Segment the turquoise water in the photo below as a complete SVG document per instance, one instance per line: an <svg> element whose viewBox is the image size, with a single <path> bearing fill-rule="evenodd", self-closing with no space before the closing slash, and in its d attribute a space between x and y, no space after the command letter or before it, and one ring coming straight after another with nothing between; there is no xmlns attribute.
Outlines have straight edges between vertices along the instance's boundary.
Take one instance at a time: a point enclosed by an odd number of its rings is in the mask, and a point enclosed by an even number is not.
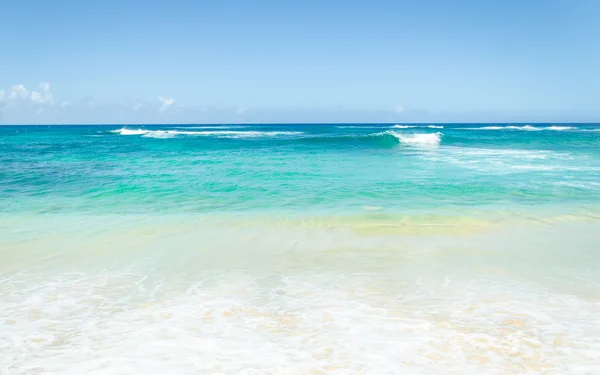
<svg viewBox="0 0 600 375"><path fill-rule="evenodd" d="M0 374L424 374L600 374L600 150L600 124L405 124L239 125L0 126L0 361Z"/></svg>
<svg viewBox="0 0 600 375"><path fill-rule="evenodd" d="M130 126L78 126L0 127L0 176L2 196L1 213L61 213L66 212L109 213L138 213L195 212L248 213L264 211L360 213L365 206L380 207L390 213L423 212L488 207L504 209L514 207L568 205L567 210L595 205L600 187L600 125L577 125L404 125L376 125Z"/></svg>

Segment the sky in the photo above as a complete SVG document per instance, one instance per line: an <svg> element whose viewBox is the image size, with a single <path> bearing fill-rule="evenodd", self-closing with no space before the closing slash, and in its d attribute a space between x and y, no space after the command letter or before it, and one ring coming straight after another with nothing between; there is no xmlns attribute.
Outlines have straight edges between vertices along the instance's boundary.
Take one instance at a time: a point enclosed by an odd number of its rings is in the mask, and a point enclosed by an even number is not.
<svg viewBox="0 0 600 375"><path fill-rule="evenodd" d="M324 1L206 0L136 1L27 0L3 2L0 13L0 124L325 122L600 122L600 21L600 0L397 1Z"/></svg>

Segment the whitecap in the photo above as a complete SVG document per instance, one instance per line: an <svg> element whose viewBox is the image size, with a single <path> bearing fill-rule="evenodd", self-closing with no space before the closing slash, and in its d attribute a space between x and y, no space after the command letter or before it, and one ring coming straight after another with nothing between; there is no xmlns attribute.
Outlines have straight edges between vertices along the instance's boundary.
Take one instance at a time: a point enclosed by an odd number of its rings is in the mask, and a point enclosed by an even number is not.
<svg viewBox="0 0 600 375"><path fill-rule="evenodd" d="M566 126L552 126L544 128L544 130L551 130L560 131L569 130L573 130L577 129L576 127Z"/></svg>
<svg viewBox="0 0 600 375"><path fill-rule="evenodd" d="M201 126L180 126L174 127L172 128L179 129L231 129L246 128L249 126L237 125L203 125Z"/></svg>
<svg viewBox="0 0 600 375"><path fill-rule="evenodd" d="M489 126L479 127L459 128L457 129L470 130L507 130L530 131L539 131L546 130L557 131L574 130L578 129L576 127L568 126L558 126L540 127L530 126L532 125L516 126L511 125L507 126Z"/></svg>
<svg viewBox="0 0 600 375"><path fill-rule="evenodd" d="M385 133L392 135L397 138L401 143L409 145L425 147L437 146L441 143L441 139L443 134L439 132L433 133L406 134L397 133L397 132L390 131Z"/></svg>
<svg viewBox="0 0 600 375"><path fill-rule="evenodd" d="M496 126L484 126L486 127L469 128L465 128L463 129L470 130L501 130L505 128L506 127Z"/></svg>
<svg viewBox="0 0 600 375"><path fill-rule="evenodd" d="M110 132L117 133L123 135L142 135L147 133L148 131L149 130L138 129L134 129L120 128L122 129L113 130Z"/></svg>
<svg viewBox="0 0 600 375"><path fill-rule="evenodd" d="M155 130L133 129L122 128L111 132L123 135L142 135L143 137L156 138L171 138L178 135L199 136L213 136L223 138L251 138L266 137L285 136L300 135L304 132L290 131L246 131L224 130L191 131L173 130Z"/></svg>
<svg viewBox="0 0 600 375"><path fill-rule="evenodd" d="M195 135L202 136L214 136L224 138L256 138L265 137L288 136L292 136L305 134L303 132L293 131L204 131L202 132L196 132Z"/></svg>
<svg viewBox="0 0 600 375"><path fill-rule="evenodd" d="M341 129L368 129L381 128L381 126L368 126L349 125L345 126L335 126L336 128Z"/></svg>
<svg viewBox="0 0 600 375"><path fill-rule="evenodd" d="M475 127L463 128L459 128L457 129L470 130L510 130L531 131L537 131L542 130L541 128L537 128L530 125L527 125L523 126L493 126Z"/></svg>
<svg viewBox="0 0 600 375"><path fill-rule="evenodd" d="M530 125L526 125L524 126L508 126L505 128L513 130L534 131L538 131L543 129L539 128Z"/></svg>
<svg viewBox="0 0 600 375"><path fill-rule="evenodd" d="M445 127L441 125L395 125L390 128L398 129L402 129L419 128L427 128L438 129L442 129Z"/></svg>

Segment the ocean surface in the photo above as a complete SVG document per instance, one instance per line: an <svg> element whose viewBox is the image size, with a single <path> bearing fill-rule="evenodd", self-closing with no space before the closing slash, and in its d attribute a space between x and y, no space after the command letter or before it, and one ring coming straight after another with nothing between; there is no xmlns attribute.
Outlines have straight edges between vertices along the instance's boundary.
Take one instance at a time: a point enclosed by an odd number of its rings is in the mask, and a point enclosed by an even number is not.
<svg viewBox="0 0 600 375"><path fill-rule="evenodd" d="M0 375L8 374L291 374L600 374L600 124L423 124L229 125L0 126Z"/></svg>

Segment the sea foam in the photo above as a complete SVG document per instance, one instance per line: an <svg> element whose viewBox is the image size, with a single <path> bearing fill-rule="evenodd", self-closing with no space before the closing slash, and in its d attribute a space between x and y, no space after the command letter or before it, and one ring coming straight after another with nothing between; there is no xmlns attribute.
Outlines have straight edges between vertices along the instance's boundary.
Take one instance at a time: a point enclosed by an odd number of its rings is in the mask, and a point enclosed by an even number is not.
<svg viewBox="0 0 600 375"><path fill-rule="evenodd" d="M551 131L557 131L576 130L576 127L568 126L558 126L540 127L530 126L532 125L516 126L511 125L507 126L489 126L477 127L461 128L467 130L506 130L529 131L542 131L546 130Z"/></svg>
<svg viewBox="0 0 600 375"><path fill-rule="evenodd" d="M247 131L225 130L188 131L176 130L159 130L137 129L132 129L122 128L111 132L123 135L141 135L145 137L156 138L171 138L179 135L198 136L212 136L222 138L252 138L267 137L284 136L299 135L303 134L302 132L292 131Z"/></svg>
<svg viewBox="0 0 600 375"><path fill-rule="evenodd" d="M111 131L111 132L123 135L142 135L147 133L147 130L139 129L132 129L123 128L119 129Z"/></svg>
<svg viewBox="0 0 600 375"><path fill-rule="evenodd" d="M414 146L429 147L433 146L437 146L441 143L441 139L443 134L439 132L433 133L406 134L396 132L390 131L386 133L397 138L401 143Z"/></svg>
<svg viewBox="0 0 600 375"><path fill-rule="evenodd" d="M401 125L395 124L397 125L393 125L391 128L397 129L401 129L420 128L427 128L438 129L442 129L445 127L441 125Z"/></svg>

